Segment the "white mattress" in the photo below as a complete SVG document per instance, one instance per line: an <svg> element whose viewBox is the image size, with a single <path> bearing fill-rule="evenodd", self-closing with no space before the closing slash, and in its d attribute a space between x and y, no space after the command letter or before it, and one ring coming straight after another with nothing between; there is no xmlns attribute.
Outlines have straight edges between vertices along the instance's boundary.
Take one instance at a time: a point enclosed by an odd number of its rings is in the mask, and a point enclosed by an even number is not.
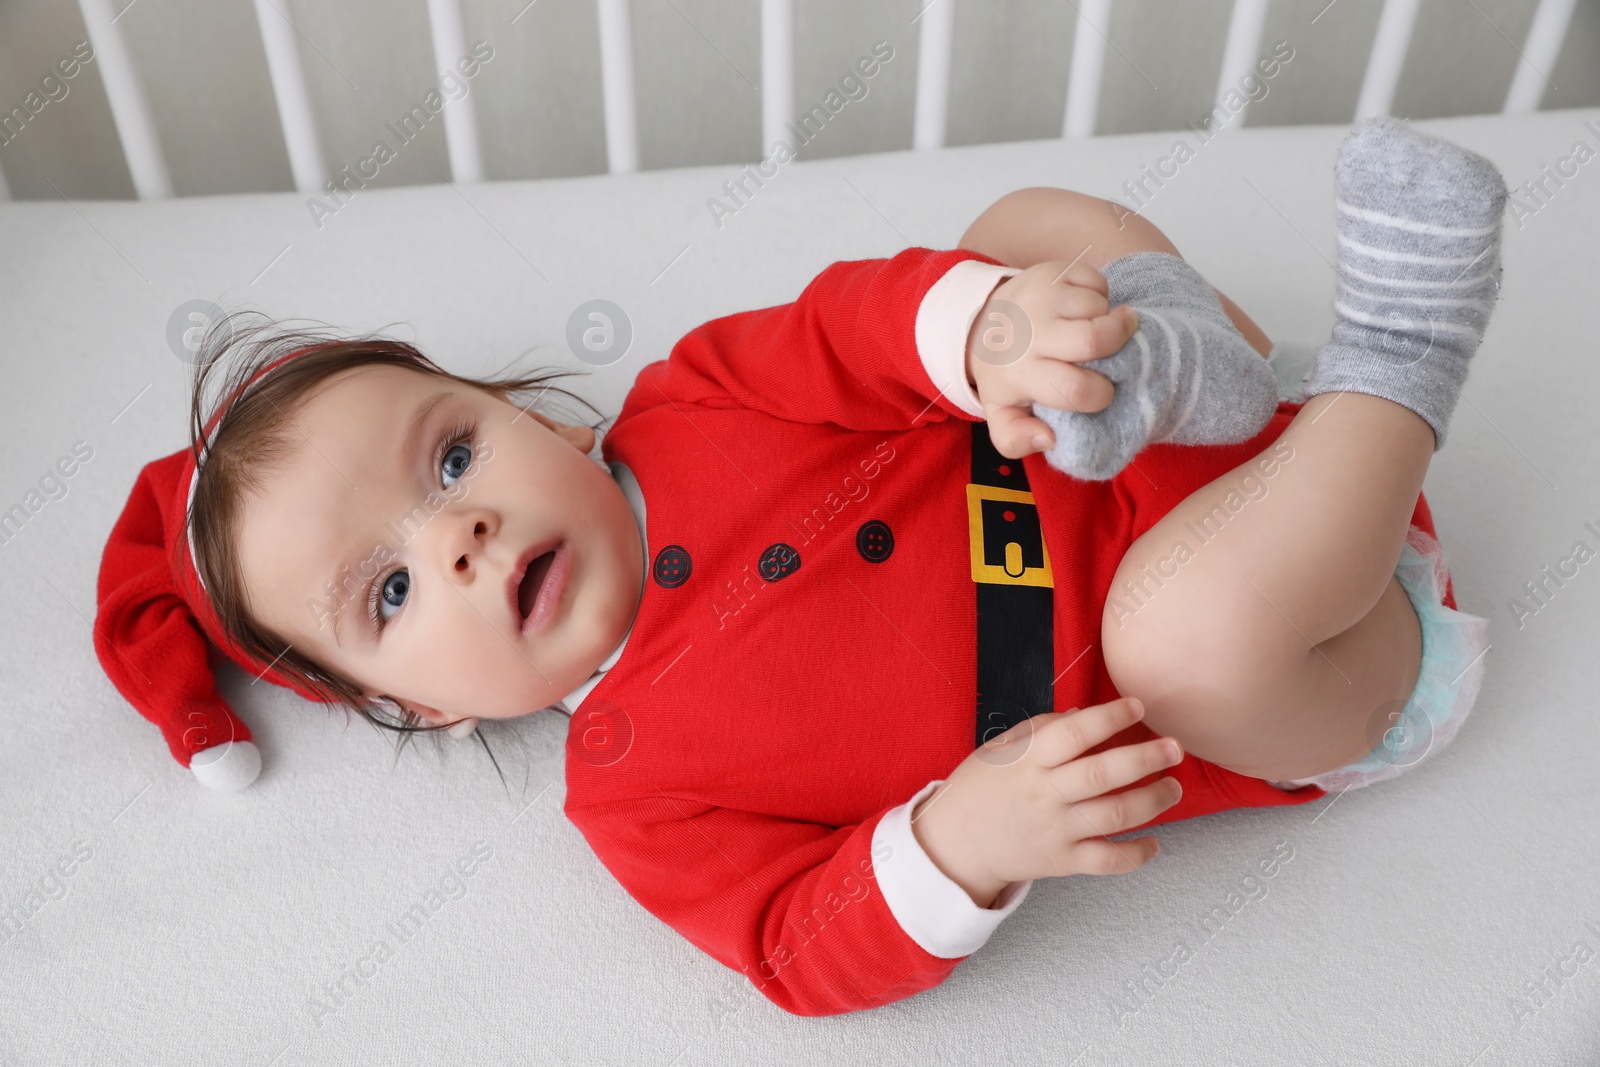
<svg viewBox="0 0 1600 1067"><path fill-rule="evenodd" d="M880 1062L1593 1064L1600 1055L1600 707L1600 562L1588 563L1520 626L1509 604L1582 541L1600 549L1596 249L1600 231L1600 164L1590 163L1506 228L1503 295L1426 488L1465 609L1492 619L1487 678L1475 713L1452 748L1405 777L1313 806L1228 812L1164 828L1160 858L1130 876L1040 881L1023 907L941 986L880 1010L818 1020L789 1016L634 903L561 814L563 717L535 715L491 734L513 788L508 796L477 744L418 745L393 766L391 736L227 671L224 690L255 732L267 765L255 787L234 796L202 790L98 669L90 634L99 551L141 464L185 444L186 367L166 346L168 314L196 297L360 331L389 327L456 370L486 372L528 350L527 364L566 363L565 318L580 302L601 296L625 307L637 331L630 356L575 386L613 415L635 373L694 325L719 314L789 301L828 262L955 244L971 219L1002 193L1028 185L1062 185L1107 197L1169 150L1177 135L1151 134L1079 142L1041 141L789 164L718 229L709 210L732 166L585 179L362 191L319 230L300 195L0 205L0 314L6 320L2 511L83 440L94 456L1 552L0 905L26 918L0 949L0 1064L650 1063ZM1200 149L1146 209L1190 261L1278 339L1317 343L1332 326L1332 162L1347 126L1235 130ZM1600 136L1600 109L1417 123L1493 158L1514 188ZM448 897L404 944L388 925L436 889ZM455 862L490 852L448 900ZM1257 865L1292 848L1292 860L1267 879ZM1181 940L1193 957L1159 973ZM1198 920L1222 908L1209 937Z"/></svg>

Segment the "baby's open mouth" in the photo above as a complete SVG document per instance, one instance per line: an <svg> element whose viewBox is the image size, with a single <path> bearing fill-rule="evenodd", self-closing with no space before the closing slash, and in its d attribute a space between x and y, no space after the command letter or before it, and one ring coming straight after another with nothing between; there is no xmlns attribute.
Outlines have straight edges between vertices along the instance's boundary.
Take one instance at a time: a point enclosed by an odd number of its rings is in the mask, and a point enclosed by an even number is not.
<svg viewBox="0 0 1600 1067"><path fill-rule="evenodd" d="M531 561L518 587L518 609L523 620L527 619L535 604L540 590L553 562L556 550L552 549Z"/></svg>

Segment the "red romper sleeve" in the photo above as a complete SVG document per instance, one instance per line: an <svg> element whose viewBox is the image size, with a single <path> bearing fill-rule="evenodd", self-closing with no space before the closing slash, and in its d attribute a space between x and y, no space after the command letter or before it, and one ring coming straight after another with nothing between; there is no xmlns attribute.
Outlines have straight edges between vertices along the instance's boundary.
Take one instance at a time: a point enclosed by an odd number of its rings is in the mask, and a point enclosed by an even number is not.
<svg viewBox="0 0 1600 1067"><path fill-rule="evenodd" d="M903 430L952 417L982 422L983 410L966 377L966 339L970 325L997 284L1020 271L975 252L909 248L889 258L837 262L822 270L793 303L734 314L706 322L682 337L667 358L643 368L617 419L617 426L646 408L664 404L751 409L796 423L824 423L861 431Z"/></svg>
<svg viewBox="0 0 1600 1067"><path fill-rule="evenodd" d="M939 984L1025 898L1027 883L1015 883L1000 910L978 909L954 882L948 884L972 912L986 915L973 929L944 931L960 955L942 956L928 951L901 926L882 883L886 876L914 886L931 864L919 849L899 849L878 827L910 805L899 805L858 824L836 828L753 813L659 794L653 797L565 810L610 871L640 904L708 954L747 977L757 991L783 1010L802 1016L832 1015L889 1004Z"/></svg>

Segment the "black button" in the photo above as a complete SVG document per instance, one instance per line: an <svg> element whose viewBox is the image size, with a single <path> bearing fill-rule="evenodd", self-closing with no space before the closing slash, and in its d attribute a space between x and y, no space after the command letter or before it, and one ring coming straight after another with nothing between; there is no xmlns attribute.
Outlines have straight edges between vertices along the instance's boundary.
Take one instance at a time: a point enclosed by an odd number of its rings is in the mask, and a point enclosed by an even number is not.
<svg viewBox="0 0 1600 1067"><path fill-rule="evenodd" d="M878 563L887 559L893 553L894 541L889 525L880 520L871 520L861 525L856 536L856 546L861 556L869 562Z"/></svg>
<svg viewBox="0 0 1600 1067"><path fill-rule="evenodd" d="M664 588L674 588L680 586L689 579L692 567L692 561L687 551L680 546L668 545L661 549L654 560L652 575L655 581Z"/></svg>
<svg viewBox="0 0 1600 1067"><path fill-rule="evenodd" d="M775 582L797 571L801 563L799 553L791 546L781 541L768 547L761 555L758 562L758 572L763 579L769 582Z"/></svg>

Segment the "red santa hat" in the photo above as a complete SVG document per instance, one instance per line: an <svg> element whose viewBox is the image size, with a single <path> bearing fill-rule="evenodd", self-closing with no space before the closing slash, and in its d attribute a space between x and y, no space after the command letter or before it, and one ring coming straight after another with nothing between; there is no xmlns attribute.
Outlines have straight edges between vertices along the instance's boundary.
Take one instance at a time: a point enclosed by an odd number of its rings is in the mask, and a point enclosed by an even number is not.
<svg viewBox="0 0 1600 1067"><path fill-rule="evenodd" d="M206 427L198 464L190 447L145 465L105 546L98 578L94 644L101 666L123 696L162 731L173 757L207 787L229 792L245 788L258 776L262 760L249 730L218 694L208 659L208 641L255 677L290 688L314 702L327 699L248 656L228 638L213 610L194 563L188 515L198 476L223 414L240 396L281 364L309 349L302 348L270 362L219 406Z"/></svg>

